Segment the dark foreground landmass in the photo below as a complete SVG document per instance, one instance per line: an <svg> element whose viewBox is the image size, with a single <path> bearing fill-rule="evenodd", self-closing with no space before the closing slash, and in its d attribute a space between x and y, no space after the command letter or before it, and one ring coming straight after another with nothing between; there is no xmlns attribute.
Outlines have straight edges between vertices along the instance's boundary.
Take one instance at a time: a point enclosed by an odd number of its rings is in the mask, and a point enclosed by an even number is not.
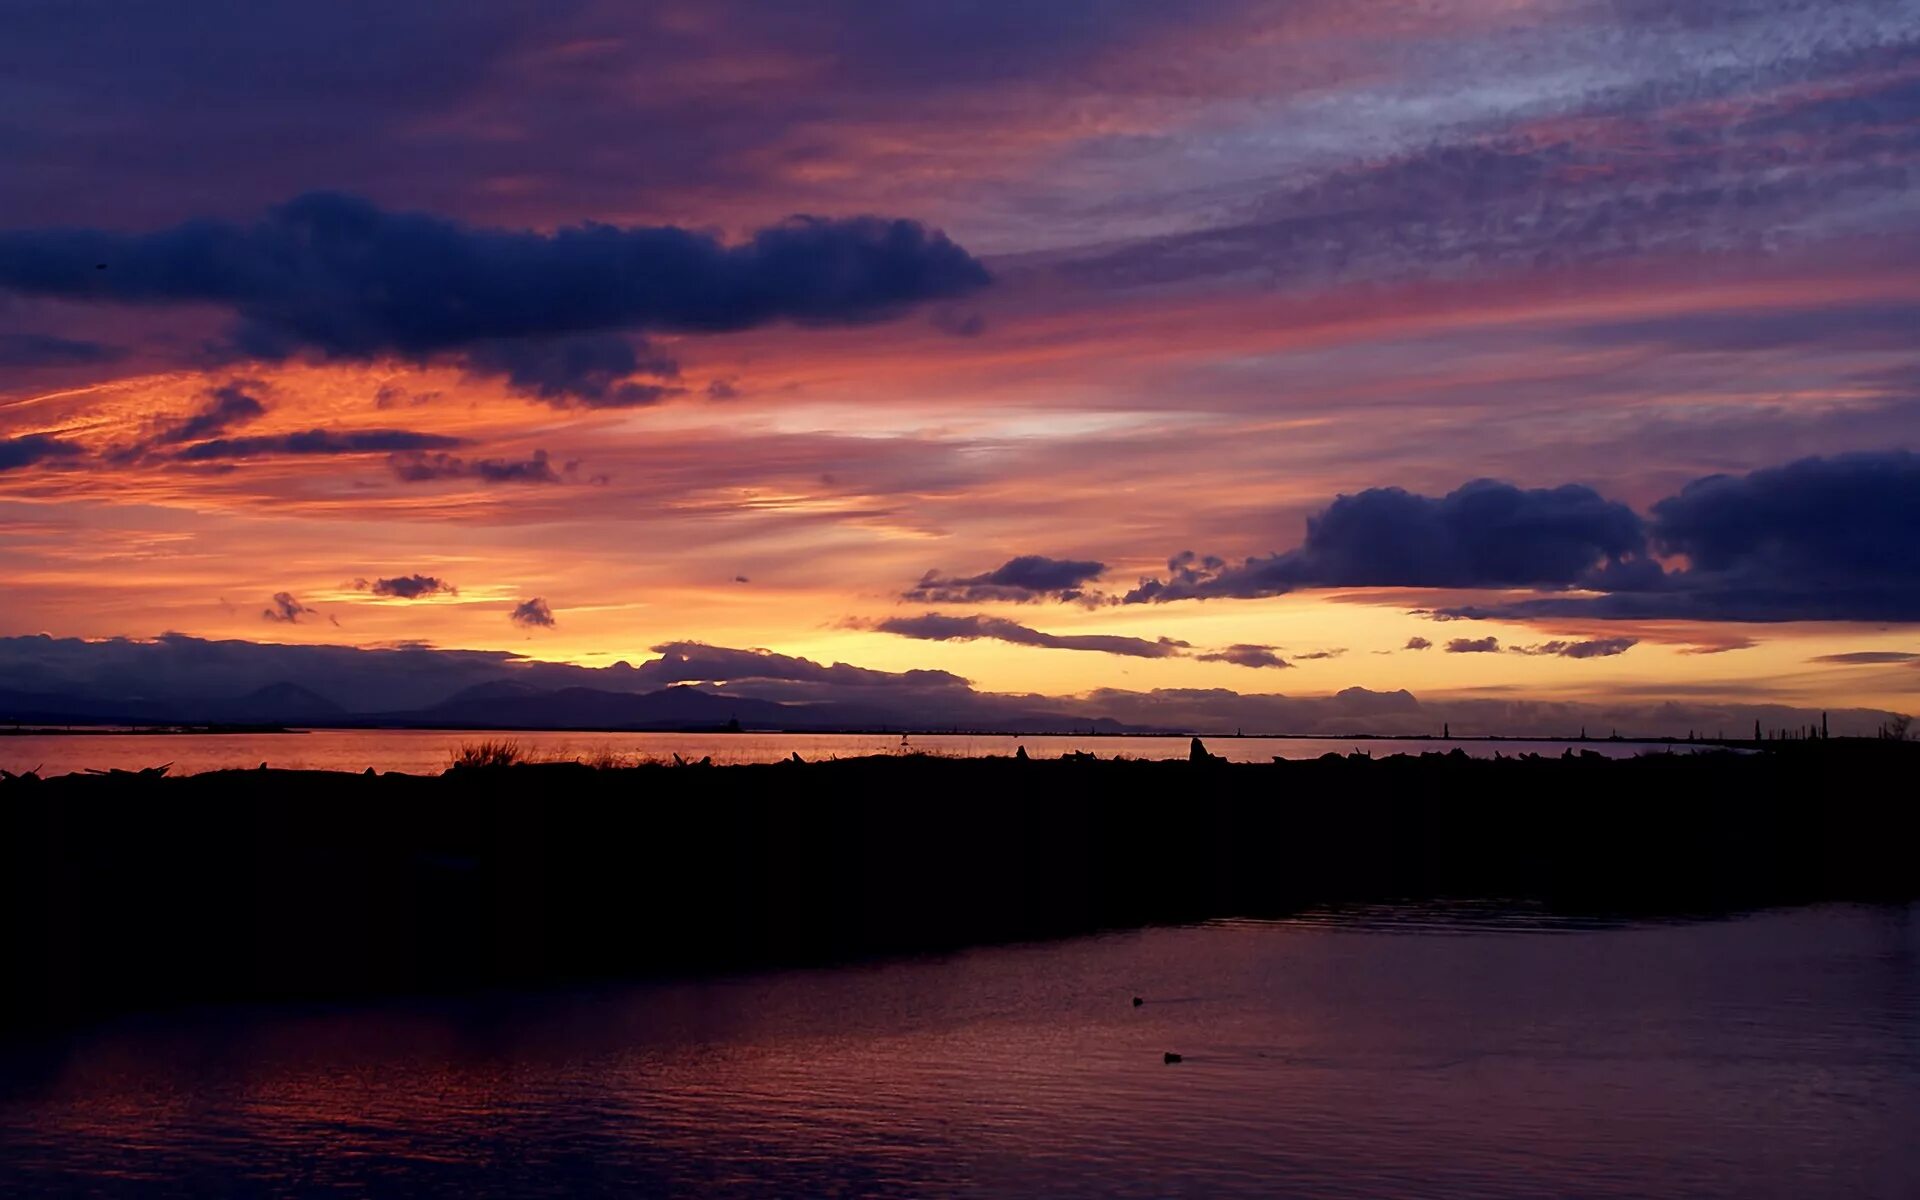
<svg viewBox="0 0 1920 1200"><path fill-rule="evenodd" d="M812 764L598 769L569 764L463 769L432 777L245 770L185 777L76 776L0 784L0 958L8 977L0 1020L14 1029L194 1001L349 995L662 974L854 958L1230 915L1278 914L1307 905L1414 898L1521 898L1576 912L1693 913L1829 899L1900 900L1920 895L1918 745L1810 740L1755 753L1485 760L1461 754L1260 764L889 757Z"/></svg>

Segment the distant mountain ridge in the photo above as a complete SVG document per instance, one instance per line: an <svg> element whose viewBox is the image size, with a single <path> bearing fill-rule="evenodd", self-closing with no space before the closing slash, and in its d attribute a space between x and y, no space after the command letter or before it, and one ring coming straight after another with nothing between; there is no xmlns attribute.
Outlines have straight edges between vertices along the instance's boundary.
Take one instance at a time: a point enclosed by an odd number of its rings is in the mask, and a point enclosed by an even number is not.
<svg viewBox="0 0 1920 1200"><path fill-rule="evenodd" d="M787 706L769 701L716 695L683 685L644 693L620 693L582 687L549 690L511 681L500 681L471 687L437 704L407 712L383 714L371 719L380 723L438 727L528 729L543 727L604 730L718 728L736 720L746 726L780 728L799 715Z"/></svg>
<svg viewBox="0 0 1920 1200"><path fill-rule="evenodd" d="M582 687L545 688L512 679L477 684L429 706L387 712L355 713L299 683L280 682L231 698L109 701L85 696L0 691L0 722L15 724L237 724L330 727L370 727L624 731L685 731L723 729L735 723L746 729L809 732L843 729L909 729L953 726L953 722L918 722L897 707L846 702L792 703L729 695L683 684L637 694ZM1037 712L994 717L977 728L1020 732L1057 731L1144 732L1116 721Z"/></svg>
<svg viewBox="0 0 1920 1200"><path fill-rule="evenodd" d="M333 701L301 685L282 682L263 687L222 705L213 705L214 710L226 714L220 719L229 723L315 724L339 719L347 715L347 710Z"/></svg>
<svg viewBox="0 0 1920 1200"><path fill-rule="evenodd" d="M239 696L206 698L104 698L83 694L46 693L0 690L0 721L17 724L256 724L307 725L337 723L348 716L347 710L331 700L297 684L286 682L268 685Z"/></svg>
<svg viewBox="0 0 1920 1200"><path fill-rule="evenodd" d="M1575 737L1584 731L1633 737L1747 738L1757 727L1778 738L1830 727L1835 736L1872 736L1900 717L1882 709L1812 707L1711 696L1563 699L1523 694L1442 693L1434 697L1354 686L1329 694L1243 692L1221 687L1095 688L1079 695L991 691L951 672L929 669L893 671L690 641L663 643L638 667L622 661L603 667L537 660L507 651L445 650L411 644L377 647L212 641L178 633L148 639L0 636L0 725L247 725L620 731L710 730L729 726L799 733L876 730L997 733L1280 733L1336 737L1455 733L1476 736Z"/></svg>

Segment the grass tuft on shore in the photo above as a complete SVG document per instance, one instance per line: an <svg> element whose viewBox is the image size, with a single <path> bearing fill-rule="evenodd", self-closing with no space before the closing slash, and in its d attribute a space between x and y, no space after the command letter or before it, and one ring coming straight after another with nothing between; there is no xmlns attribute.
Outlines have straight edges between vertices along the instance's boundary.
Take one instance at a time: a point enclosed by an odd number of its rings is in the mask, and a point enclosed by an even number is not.
<svg viewBox="0 0 1920 1200"><path fill-rule="evenodd" d="M487 739L481 741L463 743L457 750L450 752L450 766L454 768L505 768L531 761L516 741L505 739Z"/></svg>

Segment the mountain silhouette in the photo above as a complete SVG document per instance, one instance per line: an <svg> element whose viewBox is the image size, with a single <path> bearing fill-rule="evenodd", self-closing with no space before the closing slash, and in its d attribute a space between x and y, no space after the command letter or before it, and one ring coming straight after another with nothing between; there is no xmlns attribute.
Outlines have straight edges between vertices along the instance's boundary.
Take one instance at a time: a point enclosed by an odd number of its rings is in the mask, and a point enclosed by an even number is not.
<svg viewBox="0 0 1920 1200"><path fill-rule="evenodd" d="M1024 710L971 703L926 707L862 700L791 703L718 693L702 687L680 684L648 692L622 692L583 687L545 688L515 679L476 684L428 706L375 712L352 710L301 684L285 680L233 697L103 697L93 690L43 693L0 689L0 723L40 725L132 724L137 725L249 724L300 727L372 727L630 731L699 731L735 728L796 732L922 729L1034 733L1096 730L1103 733L1156 732L1110 719L1069 718L1043 709Z"/></svg>
<svg viewBox="0 0 1920 1200"><path fill-rule="evenodd" d="M346 710L331 700L301 685L284 681L262 687L243 696L211 706L212 711L220 714L220 719L226 722L293 725L322 724L337 721L346 715Z"/></svg>
<svg viewBox="0 0 1920 1200"><path fill-rule="evenodd" d="M92 695L0 690L0 721L25 724L261 724L284 725L337 724L348 715L344 707L302 685L282 681L237 696L202 698L103 698Z"/></svg>
<svg viewBox="0 0 1920 1200"><path fill-rule="evenodd" d="M545 690L510 680L473 686L427 708L383 716L382 723L472 728L531 728L684 730L722 727L735 718L745 727L786 728L796 715L788 706L769 701L715 695L695 688L678 686L636 695L581 687Z"/></svg>

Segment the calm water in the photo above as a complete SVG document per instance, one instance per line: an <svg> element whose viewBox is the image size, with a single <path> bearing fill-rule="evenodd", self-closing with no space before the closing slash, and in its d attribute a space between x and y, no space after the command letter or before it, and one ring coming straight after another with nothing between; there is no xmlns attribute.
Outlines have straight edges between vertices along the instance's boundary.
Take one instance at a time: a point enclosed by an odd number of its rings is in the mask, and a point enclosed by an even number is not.
<svg viewBox="0 0 1920 1200"><path fill-rule="evenodd" d="M1219 923L854 967L578 992L313 1010L233 1010L114 1024L55 1047L0 1052L0 1189L16 1195L424 1195L452 1197L606 1195L1206 1195L1346 1197L1912 1197L1920 1193L1920 908L1821 907L1703 923L1595 927L1504 913L1371 912L1279 923Z"/></svg>
<svg viewBox="0 0 1920 1200"><path fill-rule="evenodd" d="M110 768L136 769L171 762L173 774L258 766L263 761L275 768L430 773L445 769L451 753L464 742L507 737L534 757L567 759L611 754L627 760L669 760L674 753L693 761L708 755L717 763L772 762L796 752L808 760L901 752L903 748L948 755L1012 755L1021 744L1033 756L1054 757L1072 751L1088 751L1105 757L1184 758L1190 745L1185 737L1017 737L970 735L913 735L904 745L899 735L725 734L314 730L294 733L207 735L41 735L0 737L0 767L17 772L38 768L46 775ZM1434 740L1273 739L1248 737L1207 740L1210 751L1236 761L1268 762L1275 756L1304 759L1362 749L1377 755L1451 750L1456 745L1477 756L1531 752L1557 755L1572 745L1618 758L1670 747L1637 742L1457 742Z"/></svg>

